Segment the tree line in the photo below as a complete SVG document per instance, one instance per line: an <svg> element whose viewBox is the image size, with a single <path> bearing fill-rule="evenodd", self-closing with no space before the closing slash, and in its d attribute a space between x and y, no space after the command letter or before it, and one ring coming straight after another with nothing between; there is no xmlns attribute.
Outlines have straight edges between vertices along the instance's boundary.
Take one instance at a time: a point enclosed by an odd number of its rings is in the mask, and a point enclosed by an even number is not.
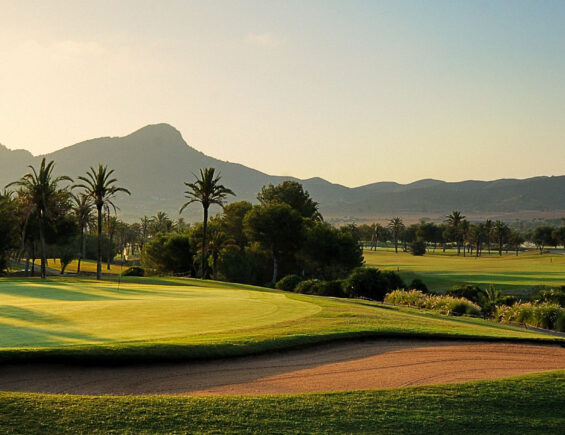
<svg viewBox="0 0 565 435"><path fill-rule="evenodd" d="M107 219L108 233L117 225L116 219L111 216L111 211L116 210L115 199L119 193L131 194L128 190L117 185L117 179L112 176L114 171L101 164L96 168L91 167L87 173L76 178L77 184L70 176L54 176L54 161L47 162L44 157L38 169L29 165L30 171L21 178L7 185L0 196L0 266L0 271L8 268L8 260L10 256L17 265L26 257L26 272L31 259L32 272L35 267L35 259L40 258L40 278L46 278L47 261L48 255L61 259L62 271L71 260L78 257L80 270L80 260L84 257L87 247L85 234L88 228L93 228L92 221L96 219L97 236L96 241L97 279L101 279L102 259L104 245L103 226ZM111 261L110 254L107 262ZM80 242L77 247L77 238Z"/></svg>
<svg viewBox="0 0 565 435"><path fill-rule="evenodd" d="M219 183L221 178L213 168L202 169L192 182L186 182L185 203L181 205L178 218L174 219L162 212L129 224L116 217L116 199L120 193L130 194L128 190L120 186L111 169L101 165L74 179L67 176L53 176L54 162L47 162L43 159L39 168L30 167L30 172L7 186L0 196L0 270L7 270L9 258L19 267L25 264L25 274L34 274L36 259L40 259L40 276L46 277L47 258L59 258L62 272L72 260L77 259L76 273L81 273L81 261L88 258L97 260L97 278L101 279L104 258L108 268L118 253L124 259L137 258L145 268L160 273L170 273L256 284L275 283L282 275L295 274L311 278L334 279L343 277L363 263L362 248L357 233L349 228L335 228L325 222L316 203L298 182L288 181L276 186L264 186L257 196L258 204L254 205L246 200L225 204L226 198L235 196L235 192ZM203 221L195 224L187 224L179 214L193 203L198 203L203 208ZM209 208L213 205L220 206L221 213L209 217Z"/></svg>
<svg viewBox="0 0 565 435"><path fill-rule="evenodd" d="M221 176L212 168L202 169L192 182L186 182L185 201L180 207L178 218L172 218L162 211L133 223L125 223L116 216L118 194L131 194L126 188L119 186L113 171L106 166L91 167L88 172L73 179L67 176L53 176L54 162L43 159L38 168L32 167L22 178L11 183L0 193L0 271L7 270L10 257L17 266L25 264L25 274L34 273L36 259L40 259L40 275L46 277L47 258L59 258L63 273L72 260L77 259L76 273L81 273L81 262L85 259L97 260L96 275L101 280L103 259L108 269L118 253L125 260L136 259L147 269L160 273L170 273L254 284L276 283L282 276L297 275L304 279L319 279L329 281L343 278L363 263L362 246L372 249L385 245L420 255L439 249L455 248L458 255L475 255L512 250L518 254L525 241L533 243L541 253L549 246L565 245L565 226L558 227L543 225L524 231L515 230L502 221L469 222L460 211L452 211L442 223L424 222L405 226L402 217L394 217L384 224L347 225L337 228L325 222L317 204L298 182L286 181L278 185L265 185L257 195L258 205L243 200L226 204L227 199L235 196L235 192L221 184ZM181 216L182 211L196 202L203 208L203 220L195 224L186 223ZM221 212L211 217L209 208L218 205Z"/></svg>
<svg viewBox="0 0 565 435"><path fill-rule="evenodd" d="M458 255L468 255L481 256L485 251L489 254L494 251L501 255L505 251L513 250L517 256L526 241L532 243L542 254L547 247L565 246L565 225L558 227L547 225L537 226L527 231L520 231L500 220L494 220L487 219L483 222L469 222L460 211L454 211L445 217L444 222L439 224L423 221L410 225L405 225L401 217L394 217L384 224L377 223L371 224L364 224L356 227L360 237L368 249L375 250L380 245L390 243L398 253L399 246L404 253L409 251L416 255L422 255L430 251L434 252L439 247L444 253L448 247L456 250Z"/></svg>
<svg viewBox="0 0 565 435"><path fill-rule="evenodd" d="M199 203L203 210L203 221L179 231L159 232L148 241L142 252L142 264L161 273L191 274L203 278L211 277L228 281L257 284L276 283L281 276L292 274L328 280L346 277L349 272L363 263L362 249L358 236L347 228L338 229L324 222L317 204L298 182L286 181L276 186L272 185L264 186L257 195L258 205L247 201L238 201L225 205L227 196L235 196L234 192L220 183L220 177L212 167L200 171L194 182L186 184L186 203L182 205L180 212L193 203ZM209 219L209 207L213 204L221 206L221 212Z"/></svg>

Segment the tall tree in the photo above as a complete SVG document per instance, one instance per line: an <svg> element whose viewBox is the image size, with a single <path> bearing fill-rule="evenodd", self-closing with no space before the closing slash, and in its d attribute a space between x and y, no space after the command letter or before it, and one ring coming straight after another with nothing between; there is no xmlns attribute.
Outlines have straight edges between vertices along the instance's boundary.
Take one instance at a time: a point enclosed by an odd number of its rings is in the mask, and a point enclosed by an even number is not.
<svg viewBox="0 0 565 435"><path fill-rule="evenodd" d="M387 231L385 227L379 223L376 223L372 225L371 239L371 248L375 250L379 247L378 246L379 241L384 241L387 234Z"/></svg>
<svg viewBox="0 0 565 435"><path fill-rule="evenodd" d="M71 178L67 176L53 177L54 160L47 163L45 158L43 158L38 171L34 167L30 165L31 172L27 173L19 180L9 184L8 186L15 185L21 187L21 191L28 199L28 203L31 205L30 212L36 212L39 220L39 227L41 258L41 278L46 279L46 244L45 239L46 223L57 203L62 200L66 200L69 193L66 188L61 188L57 185L63 181L73 182Z"/></svg>
<svg viewBox="0 0 565 435"><path fill-rule="evenodd" d="M403 219L399 217L395 217L390 220L388 226L389 229L392 237L395 248L395 252L397 253L398 251L398 243L399 237L403 230L404 230L405 226L402 220Z"/></svg>
<svg viewBox="0 0 565 435"><path fill-rule="evenodd" d="M482 248L482 244L486 238L486 232L484 223L479 223L475 225L472 225L470 229L469 239L472 245L474 245L476 250L475 255L477 257L481 255Z"/></svg>
<svg viewBox="0 0 565 435"><path fill-rule="evenodd" d="M453 212L446 217L446 222L453 238L455 238L457 246L457 255L461 254L460 253L461 245L461 226L465 216L462 215L460 211L451 211Z"/></svg>
<svg viewBox="0 0 565 435"><path fill-rule="evenodd" d="M286 204L272 203L268 204L255 206L245 217L244 222L245 231L250 240L257 242L270 252L273 263L273 267L272 284L276 283L278 275L278 268L280 260L283 255L292 256L296 253L304 239L303 233L304 227L303 219L299 212Z"/></svg>
<svg viewBox="0 0 565 435"><path fill-rule="evenodd" d="M542 225L535 228L532 238L533 241L536 245L539 250L540 254L543 254L544 247L553 243L553 232L554 228L550 226L546 225Z"/></svg>
<svg viewBox="0 0 565 435"><path fill-rule="evenodd" d="M91 198L83 192L77 195L73 194L72 196L74 204L73 205L73 211L76 217L80 230L79 253L76 273L80 275L81 261L85 257L86 244L86 239L85 234L88 227L92 222L92 213L94 205Z"/></svg>
<svg viewBox="0 0 565 435"><path fill-rule="evenodd" d="M493 230L493 224L492 220L488 219L485 222L484 227L488 253L490 256L491 250L491 241Z"/></svg>
<svg viewBox="0 0 565 435"><path fill-rule="evenodd" d="M131 195L130 191L125 188L115 185L119 181L115 178L112 179L113 169L109 170L106 165L99 164L97 171L91 166L86 177L82 176L77 177L84 183L75 185L77 187L84 188L86 193L92 200L97 210L97 280L101 280L102 274L102 230L103 224L102 219L103 207L110 206L116 210L114 202L116 194L122 192Z"/></svg>
<svg viewBox="0 0 565 435"><path fill-rule="evenodd" d="M235 241L241 251L243 251L248 242L247 236L245 235L243 222L245 216L253 207L251 203L247 201L240 201L231 203L225 206L223 215L222 216L222 227L228 236Z"/></svg>
<svg viewBox="0 0 565 435"><path fill-rule="evenodd" d="M215 168L206 168L200 170L200 177L195 176L196 180L192 183L184 182L188 189L185 193L185 197L189 200L183 204L179 212L180 214L189 205L196 202L201 204L204 212L202 238L202 255L200 263L199 272L200 278L205 278L207 257L207 245L206 238L207 234L208 212L210 205L215 204L223 208L225 198L229 195L235 196L235 193L230 189L220 184L221 176L215 174Z"/></svg>
<svg viewBox="0 0 565 435"><path fill-rule="evenodd" d="M494 237L497 242L498 246L499 256L502 256L503 245L508 241L508 237L510 233L510 228L503 222L497 219L493 226L493 233Z"/></svg>

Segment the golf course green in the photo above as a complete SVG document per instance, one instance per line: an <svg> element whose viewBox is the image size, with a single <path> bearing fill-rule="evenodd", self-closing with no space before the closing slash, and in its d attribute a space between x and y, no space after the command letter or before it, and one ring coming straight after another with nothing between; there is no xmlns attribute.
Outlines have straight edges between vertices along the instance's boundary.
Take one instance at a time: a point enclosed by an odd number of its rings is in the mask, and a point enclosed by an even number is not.
<svg viewBox="0 0 565 435"><path fill-rule="evenodd" d="M182 278L127 278L119 282L115 279L101 281L72 277L57 277L48 280L28 279L0 279L0 361L52 358L59 360L70 358L92 362L144 360L184 360L249 354L350 337L399 336L472 337L522 339L548 339L548 336L480 319L450 317L403 307L392 307L369 301L328 298L290 293L250 286Z"/></svg>

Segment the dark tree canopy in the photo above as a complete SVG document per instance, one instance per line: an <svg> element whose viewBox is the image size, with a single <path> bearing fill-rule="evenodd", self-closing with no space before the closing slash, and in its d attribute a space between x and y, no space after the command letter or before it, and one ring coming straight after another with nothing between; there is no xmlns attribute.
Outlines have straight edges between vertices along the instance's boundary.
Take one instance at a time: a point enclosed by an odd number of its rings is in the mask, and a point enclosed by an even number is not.
<svg viewBox="0 0 565 435"><path fill-rule="evenodd" d="M295 210L299 212L302 217L320 221L324 220L318 209L318 203L311 198L308 192L304 190L303 185L295 181L285 181L277 186L271 184L263 187L257 197L262 205L273 203L286 204Z"/></svg>
<svg viewBox="0 0 565 435"><path fill-rule="evenodd" d="M339 230L325 223L317 223L307 230L304 246L301 251L301 256L304 261L308 274L320 279L331 280L346 277L355 267L360 267L363 263L363 256L361 247L358 240L349 232Z"/></svg>
<svg viewBox="0 0 565 435"><path fill-rule="evenodd" d="M258 242L260 244L271 253L273 261L273 283L277 282L278 263L282 256L289 255L294 255L299 248L303 240L303 220L300 214L287 204L273 203L255 206L246 216L244 222L245 233L250 240Z"/></svg>

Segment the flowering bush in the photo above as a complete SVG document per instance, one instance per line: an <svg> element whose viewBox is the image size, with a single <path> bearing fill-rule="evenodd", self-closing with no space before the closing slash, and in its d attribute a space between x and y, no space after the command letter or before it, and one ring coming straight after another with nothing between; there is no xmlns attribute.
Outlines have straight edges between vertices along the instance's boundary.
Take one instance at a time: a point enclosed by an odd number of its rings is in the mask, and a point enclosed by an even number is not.
<svg viewBox="0 0 565 435"><path fill-rule="evenodd" d="M450 296L439 296L427 295L417 290L406 291L400 290L396 290L387 294L384 301L392 304L412 306L420 308L424 308L436 311L445 314L463 314L476 315L480 314L480 307L465 298L458 298Z"/></svg>
<svg viewBox="0 0 565 435"><path fill-rule="evenodd" d="M512 322L525 324L546 329L554 329L565 333L565 309L558 304L545 302L543 303L527 303L517 304L510 306L502 306L498 307L495 316L500 322L508 323Z"/></svg>

